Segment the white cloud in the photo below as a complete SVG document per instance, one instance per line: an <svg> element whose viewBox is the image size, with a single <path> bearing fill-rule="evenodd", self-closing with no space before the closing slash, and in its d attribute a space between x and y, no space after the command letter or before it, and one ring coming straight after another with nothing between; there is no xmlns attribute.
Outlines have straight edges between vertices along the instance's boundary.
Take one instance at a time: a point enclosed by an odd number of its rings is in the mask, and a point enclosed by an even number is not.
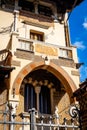
<svg viewBox="0 0 87 130"><path fill-rule="evenodd" d="M87 19L86 17L83 24L82 24L85 29L87 29Z"/></svg>
<svg viewBox="0 0 87 130"><path fill-rule="evenodd" d="M87 47L85 45L84 47L83 41L77 41L73 44L79 49L83 50Z"/></svg>

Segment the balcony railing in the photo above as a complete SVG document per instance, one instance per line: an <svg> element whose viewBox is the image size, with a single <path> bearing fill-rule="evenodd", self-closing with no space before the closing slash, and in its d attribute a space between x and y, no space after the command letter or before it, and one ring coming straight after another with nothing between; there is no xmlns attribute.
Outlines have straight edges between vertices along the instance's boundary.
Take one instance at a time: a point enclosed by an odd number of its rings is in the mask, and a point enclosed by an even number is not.
<svg viewBox="0 0 87 130"><path fill-rule="evenodd" d="M41 21L47 22L45 21L49 22L52 22L53 20L53 18L51 17L39 14L36 14L32 12L24 10L20 10L20 15L22 16L31 17L29 18L39 19Z"/></svg>
<svg viewBox="0 0 87 130"><path fill-rule="evenodd" d="M52 55L52 56L56 56L60 58L63 58L72 59L72 48L68 47L63 47L55 45L54 45L47 43L38 41L23 39L24 38L19 38L19 43L17 44L19 44L17 49L21 49L22 50L31 52L35 53L36 52L45 54L45 52L49 55L53 54ZM50 52L53 48L54 52L55 53ZM48 52L46 51L48 48ZM40 50L39 52L37 51ZM37 50L36 48L37 46Z"/></svg>
<svg viewBox="0 0 87 130"><path fill-rule="evenodd" d="M72 58L72 50L70 49L63 48L59 48L60 54L59 52L60 57L65 58L73 59Z"/></svg>
<svg viewBox="0 0 87 130"><path fill-rule="evenodd" d="M28 41L21 39L19 39L19 44L18 49L20 49L33 52L34 51L33 42L32 41Z"/></svg>

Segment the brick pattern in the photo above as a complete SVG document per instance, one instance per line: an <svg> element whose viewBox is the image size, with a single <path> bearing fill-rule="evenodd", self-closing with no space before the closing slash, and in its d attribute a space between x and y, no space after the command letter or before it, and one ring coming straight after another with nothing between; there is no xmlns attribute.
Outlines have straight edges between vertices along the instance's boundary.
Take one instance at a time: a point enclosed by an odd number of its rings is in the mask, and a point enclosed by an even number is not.
<svg viewBox="0 0 87 130"><path fill-rule="evenodd" d="M7 101L7 89L6 89L1 92L0 90L0 110L5 110L5 106Z"/></svg>
<svg viewBox="0 0 87 130"><path fill-rule="evenodd" d="M69 121L70 117L68 111L69 110L70 102L69 95L63 90L59 92L57 91L55 91L53 95L53 106L54 106L58 106L58 110L60 119L60 123L63 123L63 120L65 116ZM54 107L54 111L55 111L55 107Z"/></svg>
<svg viewBox="0 0 87 130"><path fill-rule="evenodd" d="M3 119L3 113L2 115L1 111L5 111L6 107L7 99L7 89L5 87L7 86L2 86L0 83L0 121L4 120ZM4 129L4 125L0 124L0 130L3 130ZM7 130L8 130L8 125L6 129ZM3 85L5 85L4 83Z"/></svg>
<svg viewBox="0 0 87 130"><path fill-rule="evenodd" d="M76 96L77 101L79 101L80 107L80 120L82 129L80 130L87 130L87 80L86 80L80 84L80 88L76 91L74 93L75 98Z"/></svg>
<svg viewBox="0 0 87 130"><path fill-rule="evenodd" d="M85 95L81 95L83 96L79 99L80 103L81 117L82 130L86 130L87 128L87 91Z"/></svg>
<svg viewBox="0 0 87 130"><path fill-rule="evenodd" d="M56 113L55 112L55 106L58 106L58 111L60 119L60 123L63 123L63 120L65 116L69 121L70 119L70 117L68 112L70 104L70 101L69 96L63 89L61 92L57 91L53 92L53 113L52 114ZM21 91L20 94L20 100L17 110L17 116L20 112L20 111L24 112L24 91Z"/></svg>

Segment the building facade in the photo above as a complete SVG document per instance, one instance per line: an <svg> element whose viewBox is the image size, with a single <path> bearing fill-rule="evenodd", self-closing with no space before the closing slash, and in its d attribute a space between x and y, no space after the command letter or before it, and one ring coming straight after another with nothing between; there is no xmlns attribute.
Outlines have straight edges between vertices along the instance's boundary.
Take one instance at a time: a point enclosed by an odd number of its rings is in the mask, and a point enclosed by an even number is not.
<svg viewBox="0 0 87 130"><path fill-rule="evenodd" d="M9 66L15 68L11 73L8 80L6 84L7 87L4 86L4 88L0 95L1 101L1 109L5 110L7 104L12 107L12 113L20 114L22 112L27 113L29 109L34 108L38 111L38 114L54 114L56 106L58 109L58 114L61 118L61 124L64 117L67 117L68 121L70 118L68 112L70 105L75 104L75 100L72 98L74 93L79 87L79 78L78 63L77 52L76 47L71 45L70 39L68 19L68 13L76 6L80 4L82 0L78 1L73 0L72 2L67 0L65 1L57 0L1 0L0 3L0 50L9 50L11 54ZM3 65L2 60L4 52L2 51L1 65ZM6 96L5 103L3 103L5 98ZM5 90L8 92L4 94ZM4 64L7 65L9 64Z"/></svg>
<svg viewBox="0 0 87 130"><path fill-rule="evenodd" d="M79 110L80 120L81 130L86 130L87 128L87 78L85 81L80 84L80 88L78 89L74 92L74 96L75 96L80 105L80 112Z"/></svg>

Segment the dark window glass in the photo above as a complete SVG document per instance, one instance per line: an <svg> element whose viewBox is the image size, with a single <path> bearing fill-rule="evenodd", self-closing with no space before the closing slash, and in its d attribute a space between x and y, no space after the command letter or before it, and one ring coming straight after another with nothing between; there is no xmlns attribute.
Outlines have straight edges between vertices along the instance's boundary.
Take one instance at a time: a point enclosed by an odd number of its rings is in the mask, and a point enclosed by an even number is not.
<svg viewBox="0 0 87 130"><path fill-rule="evenodd" d="M26 0L19 0L19 6L22 7L23 10L26 10L32 12L34 11L34 7L33 2L30 2Z"/></svg>
<svg viewBox="0 0 87 130"><path fill-rule="evenodd" d="M31 84L27 84L25 85L24 98L25 96L24 101L24 107L25 111L27 111L32 108L36 108L36 95L34 89L34 88Z"/></svg>
<svg viewBox="0 0 87 130"><path fill-rule="evenodd" d="M15 1L13 0L1 0L1 3L4 4L9 4L14 5L15 3Z"/></svg>
<svg viewBox="0 0 87 130"><path fill-rule="evenodd" d="M48 17L52 16L52 10L48 7L42 5L38 5L38 10L39 14L45 15L46 16L50 16Z"/></svg>
<svg viewBox="0 0 87 130"><path fill-rule="evenodd" d="M50 95L50 89L48 87L44 86L43 87L42 85L41 90L39 97L39 101L40 105L39 103L39 109L41 113L50 114L51 114L51 108Z"/></svg>
<svg viewBox="0 0 87 130"><path fill-rule="evenodd" d="M39 95L39 109L40 113L49 114L51 114L51 108L50 93L50 89L48 87L44 86L42 86L41 89L41 91ZM27 113L28 111L28 110L32 108L36 108L36 104L37 100L35 90L34 92L34 88L31 84L27 84L25 85L24 94L24 109Z"/></svg>

